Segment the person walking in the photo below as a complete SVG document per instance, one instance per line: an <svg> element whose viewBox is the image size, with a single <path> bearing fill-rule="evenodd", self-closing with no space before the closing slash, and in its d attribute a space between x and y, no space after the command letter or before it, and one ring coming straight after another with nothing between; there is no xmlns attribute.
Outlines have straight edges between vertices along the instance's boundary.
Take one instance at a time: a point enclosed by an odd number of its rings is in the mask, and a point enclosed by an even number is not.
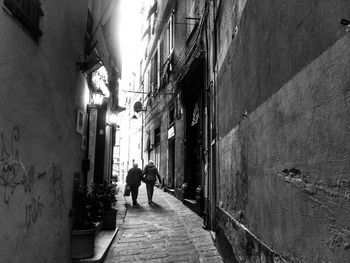
<svg viewBox="0 0 350 263"><path fill-rule="evenodd" d="M134 206L138 205L137 201L138 193L138 189L141 183L141 180L143 180L143 174L141 169L139 168L137 163L134 163L132 168L129 170L127 175L126 180L127 185L129 185L132 197L133 204Z"/></svg>
<svg viewBox="0 0 350 263"><path fill-rule="evenodd" d="M159 182L161 185L161 178L157 169L155 166L153 161L151 160L150 160L143 170L144 177L143 177L146 184L147 194L148 199L148 203L151 204L152 202L153 195L155 182L157 178Z"/></svg>

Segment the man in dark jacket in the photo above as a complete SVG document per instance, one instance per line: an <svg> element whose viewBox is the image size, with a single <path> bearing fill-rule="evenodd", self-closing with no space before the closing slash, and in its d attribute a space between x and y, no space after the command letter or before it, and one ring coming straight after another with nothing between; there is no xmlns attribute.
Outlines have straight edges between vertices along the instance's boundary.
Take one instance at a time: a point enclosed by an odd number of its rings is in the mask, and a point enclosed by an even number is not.
<svg viewBox="0 0 350 263"><path fill-rule="evenodd" d="M157 169L155 166L153 161L151 159L148 164L145 167L143 172L144 176L144 180L146 184L147 193L148 199L149 204L151 204L154 190L154 187L156 179L158 179L158 180L161 185L161 178Z"/></svg>
<svg viewBox="0 0 350 263"><path fill-rule="evenodd" d="M132 168L129 170L126 178L126 182L130 187L130 189L132 197L133 205L138 205L137 201L138 193L138 189L141 183L141 181L143 178L143 174L141 169L139 168L137 163L134 163Z"/></svg>

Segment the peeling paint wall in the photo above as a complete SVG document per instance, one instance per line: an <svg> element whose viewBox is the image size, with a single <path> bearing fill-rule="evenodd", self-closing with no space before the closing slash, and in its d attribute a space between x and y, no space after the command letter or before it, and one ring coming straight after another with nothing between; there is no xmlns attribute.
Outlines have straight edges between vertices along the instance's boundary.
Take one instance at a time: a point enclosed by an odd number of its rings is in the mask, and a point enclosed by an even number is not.
<svg viewBox="0 0 350 263"><path fill-rule="evenodd" d="M349 205L350 181L349 172L350 132L349 105L350 83L349 67L350 63L350 36L339 22L343 18L350 18L350 7L346 1L311 1L303 3L295 1L247 1L239 22L238 33L229 44L225 57L218 67L219 122L220 126L218 192L218 238L219 246L232 248L232 253L238 261L251 262L276 262L275 256L259 258L264 249L273 255L279 255L289 262L346 262L350 260L349 224L348 219L350 215ZM251 247L246 236L247 232L256 236Z"/></svg>
<svg viewBox="0 0 350 263"><path fill-rule="evenodd" d="M75 172L80 172L83 155L81 148L81 136L75 132L76 108L85 108L87 85L85 79L74 65L83 52L84 32L86 27L87 5L84 1L41 1L44 15L40 20L40 25L43 35L37 43L26 33L17 21L2 9L0 11L0 32L2 36L0 42L0 78L2 85L0 91L1 102L0 107L0 230L0 262L70 262L70 223L69 213L72 198L73 176Z"/></svg>

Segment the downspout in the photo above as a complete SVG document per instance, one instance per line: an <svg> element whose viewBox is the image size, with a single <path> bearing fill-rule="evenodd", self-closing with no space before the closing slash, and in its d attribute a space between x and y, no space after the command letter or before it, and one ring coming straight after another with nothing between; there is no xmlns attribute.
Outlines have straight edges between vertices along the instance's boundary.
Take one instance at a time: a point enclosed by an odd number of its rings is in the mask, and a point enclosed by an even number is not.
<svg viewBox="0 0 350 263"><path fill-rule="evenodd" d="M220 167L218 155L218 148L219 134L218 130L219 120L219 116L217 104L217 90L216 75L216 71L215 69L216 65L213 65L213 86L212 86L214 109L215 135L214 141L215 149L215 173L216 174L212 173L212 182L211 189L212 193L211 212L210 219L211 229L215 231L216 233L217 229L216 214L217 192L217 187L216 189L217 182L216 178L218 175L220 170L219 167ZM213 10L213 29L215 26L215 14ZM215 51L215 57L216 55L215 61L217 61L217 54ZM216 41L215 37L214 39L213 37L214 41Z"/></svg>
<svg viewBox="0 0 350 263"><path fill-rule="evenodd" d="M144 84L142 84L142 108L143 107L141 111L141 129L141 147L140 145L141 151L141 164L142 169L144 168L144 164L143 151L143 145L144 129L144 114L146 114L146 107L143 106L144 104Z"/></svg>
<svg viewBox="0 0 350 263"><path fill-rule="evenodd" d="M205 6L205 15L206 13L205 22L205 37L206 59L206 87L205 92L206 120L206 133L205 150L206 162L207 166L206 171L206 195L205 206L203 216L203 228L208 230L209 212L209 207L208 203L210 199L210 190L209 192L210 184L210 174L211 166L210 162L211 160L210 156L211 152L210 147L211 138L210 125L210 84L209 77L210 79L209 70L209 57L208 36L208 32L207 15L209 12L209 6L210 2L206 1Z"/></svg>

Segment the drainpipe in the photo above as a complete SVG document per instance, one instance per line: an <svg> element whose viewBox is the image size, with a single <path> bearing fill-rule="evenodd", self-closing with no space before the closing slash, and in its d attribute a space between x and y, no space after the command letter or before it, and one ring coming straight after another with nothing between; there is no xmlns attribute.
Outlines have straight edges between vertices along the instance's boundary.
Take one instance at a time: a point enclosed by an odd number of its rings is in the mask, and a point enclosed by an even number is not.
<svg viewBox="0 0 350 263"><path fill-rule="evenodd" d="M146 107L142 106L144 105L144 84L142 84L142 101L141 118L141 147L140 145L141 151L141 157L142 169L144 168L144 164L143 151L143 145L144 129L144 114L146 110Z"/></svg>
<svg viewBox="0 0 350 263"><path fill-rule="evenodd" d="M212 154L212 159L216 158L215 159L215 168L214 170L212 166L211 189L212 197L210 211L211 211L210 218L210 222L211 228L213 231L217 231L216 213L217 193L216 188L217 182L216 178L219 173L219 168L218 147L219 137L218 133L219 115L217 104L217 90L216 75L216 71L215 69L216 65L213 65L213 83L212 87L214 110L215 113L213 122L215 123L215 138L211 138L212 140L214 139L215 155ZM215 15L213 11L213 15L212 19L213 23L213 27L215 27ZM217 61L217 55L216 53L216 57L215 61ZM212 148L212 141L210 147ZM214 40L215 42L215 37Z"/></svg>
<svg viewBox="0 0 350 263"><path fill-rule="evenodd" d="M210 199L210 193L209 189L211 184L210 183L211 166L210 162L211 160L210 156L211 152L210 147L211 138L210 123L210 108L208 107L210 104L210 95L209 72L209 61L208 32L207 15L209 12L209 3L210 2L206 1L205 6L205 22L204 26L205 34L205 38L206 60L206 81L205 96L206 118L206 126L205 133L206 137L205 144L205 152L207 168L206 171L206 200L204 205L203 222L203 229L209 229L208 223L209 219L209 207L208 203Z"/></svg>

